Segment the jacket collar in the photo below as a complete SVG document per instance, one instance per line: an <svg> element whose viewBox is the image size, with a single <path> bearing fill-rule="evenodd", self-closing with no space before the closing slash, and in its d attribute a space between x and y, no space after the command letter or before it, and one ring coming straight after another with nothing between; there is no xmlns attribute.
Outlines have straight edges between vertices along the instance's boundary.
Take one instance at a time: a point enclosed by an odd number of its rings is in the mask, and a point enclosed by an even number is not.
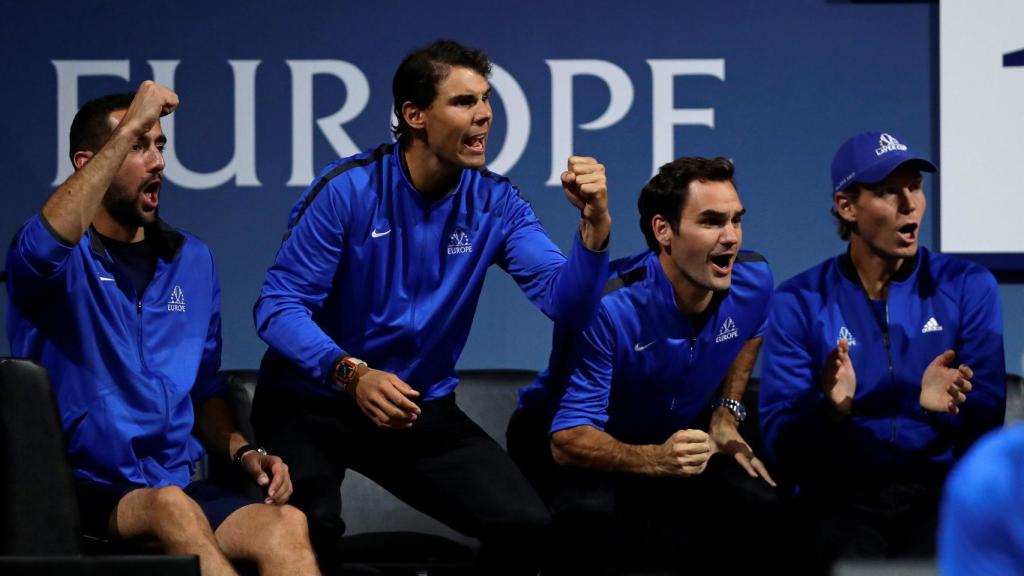
<svg viewBox="0 0 1024 576"><path fill-rule="evenodd" d="M863 285L850 255L849 245L847 251L838 257L838 266L841 273L852 282L859 286ZM897 271L890 280L890 282L901 282L907 280L916 270L922 249L919 248L915 255L905 260L903 265Z"/></svg>
<svg viewBox="0 0 1024 576"><path fill-rule="evenodd" d="M647 274L652 277L655 285L654 292L659 295L658 299L667 318L677 318L693 331L694 335L701 334L710 319L716 315L723 302L729 294L731 290L714 291L711 299L704 311L694 314L685 314L677 307L674 290L660 264L657 255L652 252L647 264Z"/></svg>
<svg viewBox="0 0 1024 576"><path fill-rule="evenodd" d="M145 235L153 244L159 257L167 261L173 260L180 251L185 242L185 236L158 217L155 222L145 228ZM97 255L102 257L106 255L107 251L99 233L91 225L88 232L92 251Z"/></svg>

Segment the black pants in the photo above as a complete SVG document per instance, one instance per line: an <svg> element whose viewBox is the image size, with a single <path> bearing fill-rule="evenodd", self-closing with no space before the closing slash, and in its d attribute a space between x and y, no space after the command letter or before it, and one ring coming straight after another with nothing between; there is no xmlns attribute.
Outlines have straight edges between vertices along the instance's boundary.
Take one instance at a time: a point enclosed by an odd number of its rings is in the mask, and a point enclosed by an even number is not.
<svg viewBox="0 0 1024 576"><path fill-rule="evenodd" d="M848 559L923 558L934 557L939 505L941 497L941 478L924 482L917 481L893 482L878 486L862 486L855 489L807 490L794 501L796 513L816 544L816 571L825 574L836 561Z"/></svg>
<svg viewBox="0 0 1024 576"><path fill-rule="evenodd" d="M569 469L564 469L552 506L555 536L551 574L606 574L635 570L656 570L682 574L727 573L773 574L778 572L784 549L790 545L778 498L774 490L763 480L750 478L730 457L714 456L703 474L686 478L660 478Z"/></svg>
<svg viewBox="0 0 1024 576"><path fill-rule="evenodd" d="M702 474L687 478L660 478L592 471L559 466L551 457L548 432L550 420L519 409L512 417L507 432L508 451L551 508L554 521L554 534L549 565L543 574L618 574L637 570L675 573L764 574L780 573L793 544L790 525L784 517L777 491L760 478L751 478L730 456L716 455Z"/></svg>
<svg viewBox="0 0 1024 576"><path fill-rule="evenodd" d="M491 574L535 573L542 561L550 529L550 517L542 502L502 448L456 406L454 394L440 399L420 403L421 413L412 428L400 430L379 429L349 399L331 400L305 398L288 392L263 386L257 388L253 410L253 424L260 442L288 462L294 487L291 503L306 512L315 546L321 554L332 549L345 527L339 516L341 505L339 488L348 467L362 473L405 502L462 533L480 539L480 572Z"/></svg>
<svg viewBox="0 0 1024 576"><path fill-rule="evenodd" d="M551 454L549 431L552 420L544 415L518 408L511 416L506 432L506 444L508 453L546 505L550 506L556 490L559 467Z"/></svg>

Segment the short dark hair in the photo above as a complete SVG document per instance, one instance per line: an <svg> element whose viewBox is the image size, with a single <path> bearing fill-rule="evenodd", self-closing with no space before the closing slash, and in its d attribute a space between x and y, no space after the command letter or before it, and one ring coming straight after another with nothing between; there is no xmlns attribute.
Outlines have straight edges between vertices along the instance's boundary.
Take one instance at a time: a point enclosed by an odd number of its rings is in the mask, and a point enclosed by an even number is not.
<svg viewBox="0 0 1024 576"><path fill-rule="evenodd" d="M717 157L710 159L702 157L681 157L660 167L658 172L642 189L638 202L638 207L640 214L640 226L648 246L654 253L659 253L661 247L654 234L652 222L654 216L659 215L670 223L674 232L678 230L683 209L688 198L690 184L694 181L733 182L735 167L730 159L722 157Z"/></svg>
<svg viewBox="0 0 1024 576"><path fill-rule="evenodd" d="M464 67L472 70L487 78L491 71L491 64L485 52L481 50L468 48L454 41L441 39L435 41L408 54L397 69L392 82L395 122L391 128L394 137L404 145L408 144L412 136L412 129L405 121L402 114L402 107L406 101L420 108L428 108L437 96L437 88L447 77L452 67Z"/></svg>
<svg viewBox="0 0 1024 576"><path fill-rule="evenodd" d="M96 152L100 149L109 137L111 130L108 120L110 114L116 111L129 109L135 93L127 92L116 94L110 94L93 99L85 103L77 112L72 122L70 130L70 143L69 156L73 163L75 153L84 150Z"/></svg>
<svg viewBox="0 0 1024 576"><path fill-rule="evenodd" d="M850 239L851 235L856 229L856 223L848 221L841 217L836 210L833 202L830 212L836 220L837 226L837 232L842 240L847 241ZM861 185L855 181L839 192L843 194L848 198L850 202L856 202L862 190Z"/></svg>

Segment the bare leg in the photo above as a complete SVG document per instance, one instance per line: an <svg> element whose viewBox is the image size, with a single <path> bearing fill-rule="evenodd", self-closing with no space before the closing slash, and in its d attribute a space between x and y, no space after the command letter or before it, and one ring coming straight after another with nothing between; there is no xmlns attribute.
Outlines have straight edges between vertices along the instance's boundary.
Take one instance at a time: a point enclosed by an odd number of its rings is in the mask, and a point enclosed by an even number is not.
<svg viewBox="0 0 1024 576"><path fill-rule="evenodd" d="M252 561L257 564L260 574L266 576L315 576L320 574L310 542L306 517L301 511L290 505L251 504L238 509L227 517L215 532L215 537L222 551L228 558Z"/></svg>
<svg viewBox="0 0 1024 576"><path fill-rule="evenodd" d="M111 533L121 540L138 539L154 543L165 553L172 554L195 555L199 557L202 574L206 576L235 575L235 571L221 549L201 508L177 486L132 490L121 499L111 519Z"/></svg>

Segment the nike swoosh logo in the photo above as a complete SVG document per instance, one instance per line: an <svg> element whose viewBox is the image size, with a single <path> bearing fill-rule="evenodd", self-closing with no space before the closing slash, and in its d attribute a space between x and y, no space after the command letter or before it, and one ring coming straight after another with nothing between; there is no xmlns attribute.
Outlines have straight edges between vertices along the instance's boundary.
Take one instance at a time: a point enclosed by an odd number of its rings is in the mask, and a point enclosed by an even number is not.
<svg viewBox="0 0 1024 576"><path fill-rule="evenodd" d="M99 280L104 281L110 282L114 282L117 281L113 278L106 277L102 276L98 276Z"/></svg>
<svg viewBox="0 0 1024 576"><path fill-rule="evenodd" d="M640 352L648 348L653 345L658 341L656 340L648 343L644 345L640 345L639 343L634 345L634 349L636 352Z"/></svg>
<svg viewBox="0 0 1024 576"><path fill-rule="evenodd" d="M391 233L391 229L389 229L383 232L379 232L375 229L373 229L371 233L371 237L374 238L379 238L387 235Z"/></svg>

